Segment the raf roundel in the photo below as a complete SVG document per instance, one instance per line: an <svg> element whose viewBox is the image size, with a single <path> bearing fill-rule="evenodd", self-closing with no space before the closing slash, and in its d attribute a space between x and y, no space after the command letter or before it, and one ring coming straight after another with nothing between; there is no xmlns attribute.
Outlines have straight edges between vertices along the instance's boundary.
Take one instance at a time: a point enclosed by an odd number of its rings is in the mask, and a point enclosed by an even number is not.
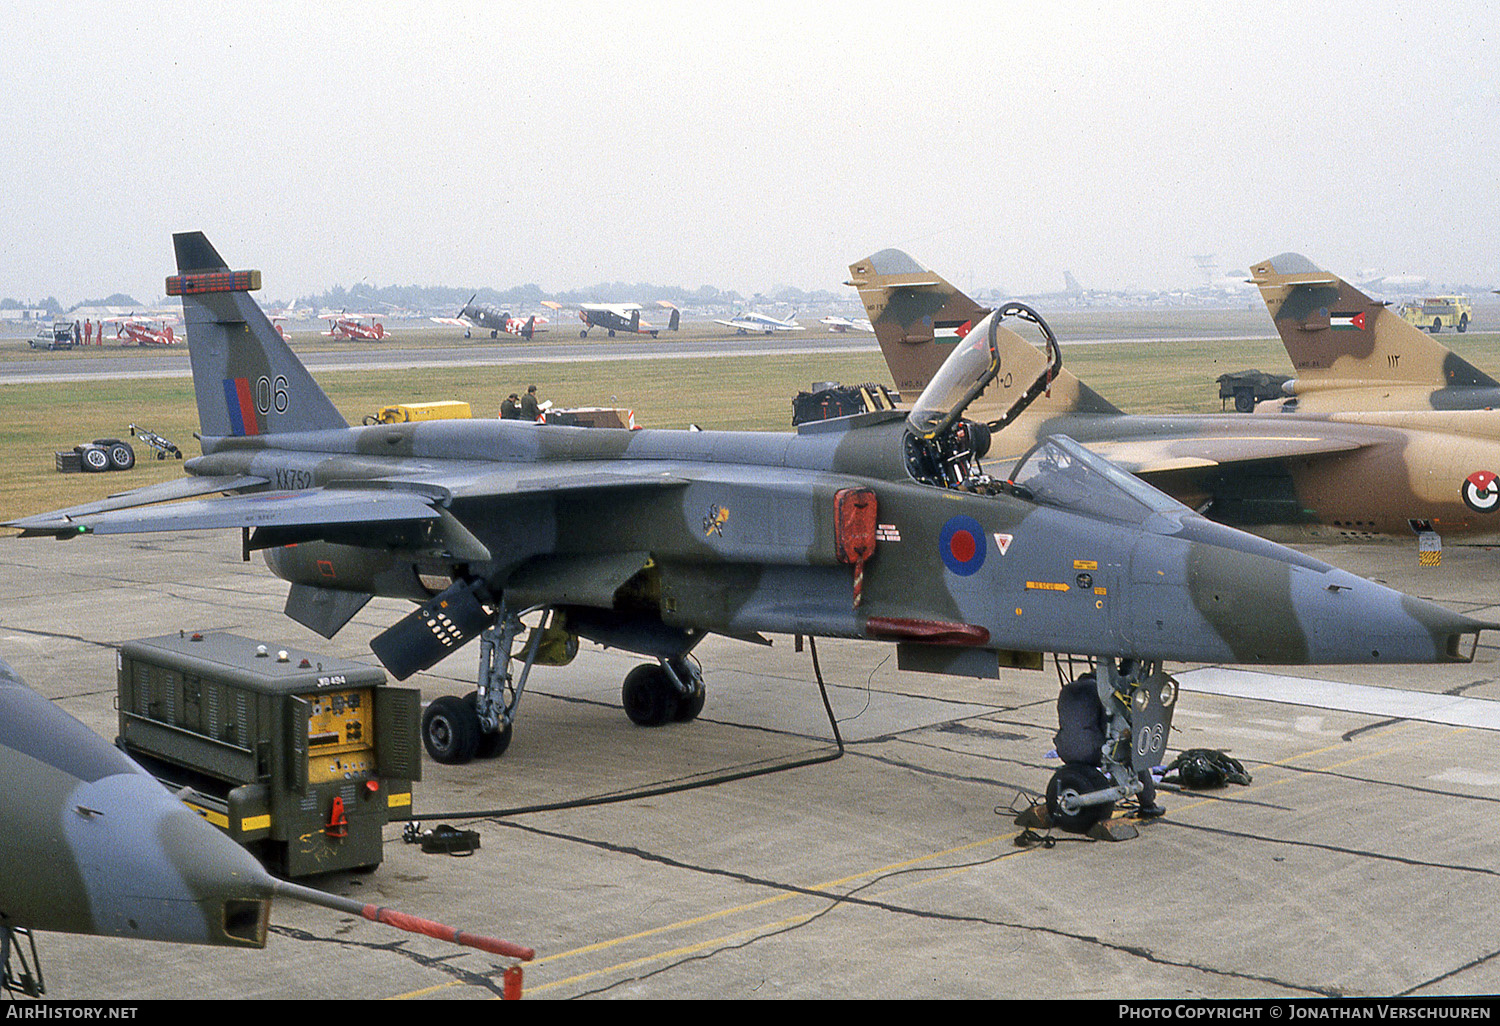
<svg viewBox="0 0 1500 1026"><path fill-rule="evenodd" d="M954 573L961 576L968 576L977 572L984 564L986 552L986 536L979 522L971 517L963 515L952 516L944 525L939 536L940 556L945 566Z"/></svg>
<svg viewBox="0 0 1500 1026"><path fill-rule="evenodd" d="M1495 473L1485 470L1471 473L1465 480L1461 489L1461 496L1467 506L1477 512L1487 513L1495 511L1500 505L1500 484Z"/></svg>

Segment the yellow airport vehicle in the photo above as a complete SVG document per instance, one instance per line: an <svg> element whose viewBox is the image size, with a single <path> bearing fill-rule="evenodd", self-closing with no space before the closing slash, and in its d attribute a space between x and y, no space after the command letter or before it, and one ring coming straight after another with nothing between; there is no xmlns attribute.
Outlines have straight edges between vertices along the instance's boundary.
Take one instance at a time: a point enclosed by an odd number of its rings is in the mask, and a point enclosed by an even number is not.
<svg viewBox="0 0 1500 1026"><path fill-rule="evenodd" d="M1402 304L1399 311L1404 320L1431 333L1437 333L1445 326L1456 328L1457 332L1466 332L1472 313L1472 305L1468 296L1460 295L1430 297Z"/></svg>
<svg viewBox="0 0 1500 1026"><path fill-rule="evenodd" d="M472 416L470 403L458 401L438 401L435 402L399 404L382 407L376 414L364 418L365 425L378 424L391 424L444 419L466 419Z"/></svg>

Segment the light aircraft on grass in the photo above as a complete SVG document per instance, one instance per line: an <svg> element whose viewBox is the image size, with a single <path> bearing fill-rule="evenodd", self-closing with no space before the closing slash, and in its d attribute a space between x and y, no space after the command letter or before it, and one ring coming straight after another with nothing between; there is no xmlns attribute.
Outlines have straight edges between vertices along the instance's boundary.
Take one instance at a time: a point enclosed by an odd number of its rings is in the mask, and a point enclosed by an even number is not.
<svg viewBox="0 0 1500 1026"><path fill-rule="evenodd" d="M579 337L587 337L588 331L594 328L604 328L611 338L618 332L633 334L647 334L654 338L659 336L660 330L677 331L680 326L680 311L668 301L659 300L658 305L671 311L666 329L641 320L640 314L642 307L635 303L612 304L580 304L577 309L578 315L584 326ZM543 301L543 305L556 310L561 310L563 305L552 301Z"/></svg>
<svg viewBox="0 0 1500 1026"><path fill-rule="evenodd" d="M173 325L174 318L157 318L124 317L101 319L101 333L103 324L112 323L116 324L116 339L124 346L135 345L141 347L175 345L178 340Z"/></svg>
<svg viewBox="0 0 1500 1026"><path fill-rule="evenodd" d="M490 304L475 302L477 292L453 318L431 317L432 321L466 328L464 337L469 337L472 329L489 330L491 338L497 338L501 331L528 339L532 338L536 331L546 330L547 317L530 316L523 320L512 316L509 312Z"/></svg>
<svg viewBox="0 0 1500 1026"><path fill-rule="evenodd" d="M240 528L245 556L260 549L273 573L291 582L286 614L330 638L376 594L411 599L418 608L369 642L394 677L405 680L479 637L477 688L469 697L438 697L424 714L424 744L437 761L459 762L504 751L527 676L538 661L566 662L581 637L649 658L625 677L621 697L629 719L645 727L695 719L707 695L691 652L710 633L764 644L768 633L894 642L901 668L996 679L1005 665L1041 669L1045 653L1075 653L1092 666L1106 739L1091 765L1066 764L1047 784L1048 806L1059 826L1083 830L1144 786L1139 774L1161 763L1178 691L1164 661L1268 664L1441 662L1470 659L1480 629L1491 626L1205 519L1063 436L1051 437L997 476L981 467L991 439L1046 387L1056 354L1011 368L1006 309L977 322L911 408L803 424L795 433L546 427L505 420L433 421L351 428L250 298L260 273L230 270L201 232L174 236L179 272L166 285L184 304L203 448L184 478L9 523L30 537ZM988 423L969 419L974 402L998 389L1012 396L1008 374L1026 377L1019 396ZM521 644L527 614L542 617Z"/></svg>
<svg viewBox="0 0 1500 1026"><path fill-rule="evenodd" d="M390 336L381 322L375 320L375 315L352 315L342 312L337 315L324 317L329 321L330 329L322 334L338 339L353 341L361 340L380 341Z"/></svg>
<svg viewBox="0 0 1500 1026"><path fill-rule="evenodd" d="M735 328L738 334L748 334L752 332L760 332L768 335L778 331L791 331L806 330L795 321L795 315L786 319L780 319L764 314L753 312L739 312L729 320L717 319L715 323Z"/></svg>

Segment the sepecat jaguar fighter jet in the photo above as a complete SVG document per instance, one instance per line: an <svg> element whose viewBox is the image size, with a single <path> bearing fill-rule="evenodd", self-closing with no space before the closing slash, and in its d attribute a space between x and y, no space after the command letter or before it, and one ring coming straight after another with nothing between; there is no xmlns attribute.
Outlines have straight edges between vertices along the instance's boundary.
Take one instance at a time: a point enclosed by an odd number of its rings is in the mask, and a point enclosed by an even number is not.
<svg viewBox="0 0 1500 1026"><path fill-rule="evenodd" d="M370 640L373 651L398 680L429 667L477 636L481 643L476 692L434 700L424 716L424 742L436 760L455 763L505 750L525 678L535 663L566 659L580 638L638 653L650 660L626 676L621 693L628 717L643 726L694 718L704 706L704 679L689 653L710 632L756 642L773 633L894 642L901 668L996 679L1005 667L1041 668L1045 653L1075 654L1092 665L1108 735L1093 765L1053 780L1048 802L1077 826L1142 787L1137 774L1160 763L1177 695L1165 661L1261 664L1437 662L1470 659L1483 624L1204 518L1063 436L1053 436L997 474L983 464L990 436L1046 388L1051 369L1044 358L1012 365L1007 315L1036 316L1019 305L981 319L952 352L909 413L888 410L802 425L796 433L589 429L477 420L349 427L247 293L259 285L258 271L232 272L201 233L175 236L178 270L167 291L183 297L204 454L185 463L187 478L12 522L27 535L56 536L239 527L246 551L261 550L272 572L291 582L286 614L330 638L374 595L410 598L418 608ZM966 418L971 403L988 393L1009 408L985 423ZM544 617L523 640L524 614Z"/></svg>

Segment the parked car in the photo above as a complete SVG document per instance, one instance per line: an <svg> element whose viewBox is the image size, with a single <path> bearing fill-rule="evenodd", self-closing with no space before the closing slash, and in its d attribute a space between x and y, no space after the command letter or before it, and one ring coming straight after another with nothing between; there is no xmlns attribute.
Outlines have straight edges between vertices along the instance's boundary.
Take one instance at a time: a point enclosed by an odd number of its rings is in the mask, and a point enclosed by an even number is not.
<svg viewBox="0 0 1500 1026"><path fill-rule="evenodd" d="M36 333L29 341L29 345L34 349L56 350L73 348L78 342L71 322L58 321L51 325L41 325Z"/></svg>

